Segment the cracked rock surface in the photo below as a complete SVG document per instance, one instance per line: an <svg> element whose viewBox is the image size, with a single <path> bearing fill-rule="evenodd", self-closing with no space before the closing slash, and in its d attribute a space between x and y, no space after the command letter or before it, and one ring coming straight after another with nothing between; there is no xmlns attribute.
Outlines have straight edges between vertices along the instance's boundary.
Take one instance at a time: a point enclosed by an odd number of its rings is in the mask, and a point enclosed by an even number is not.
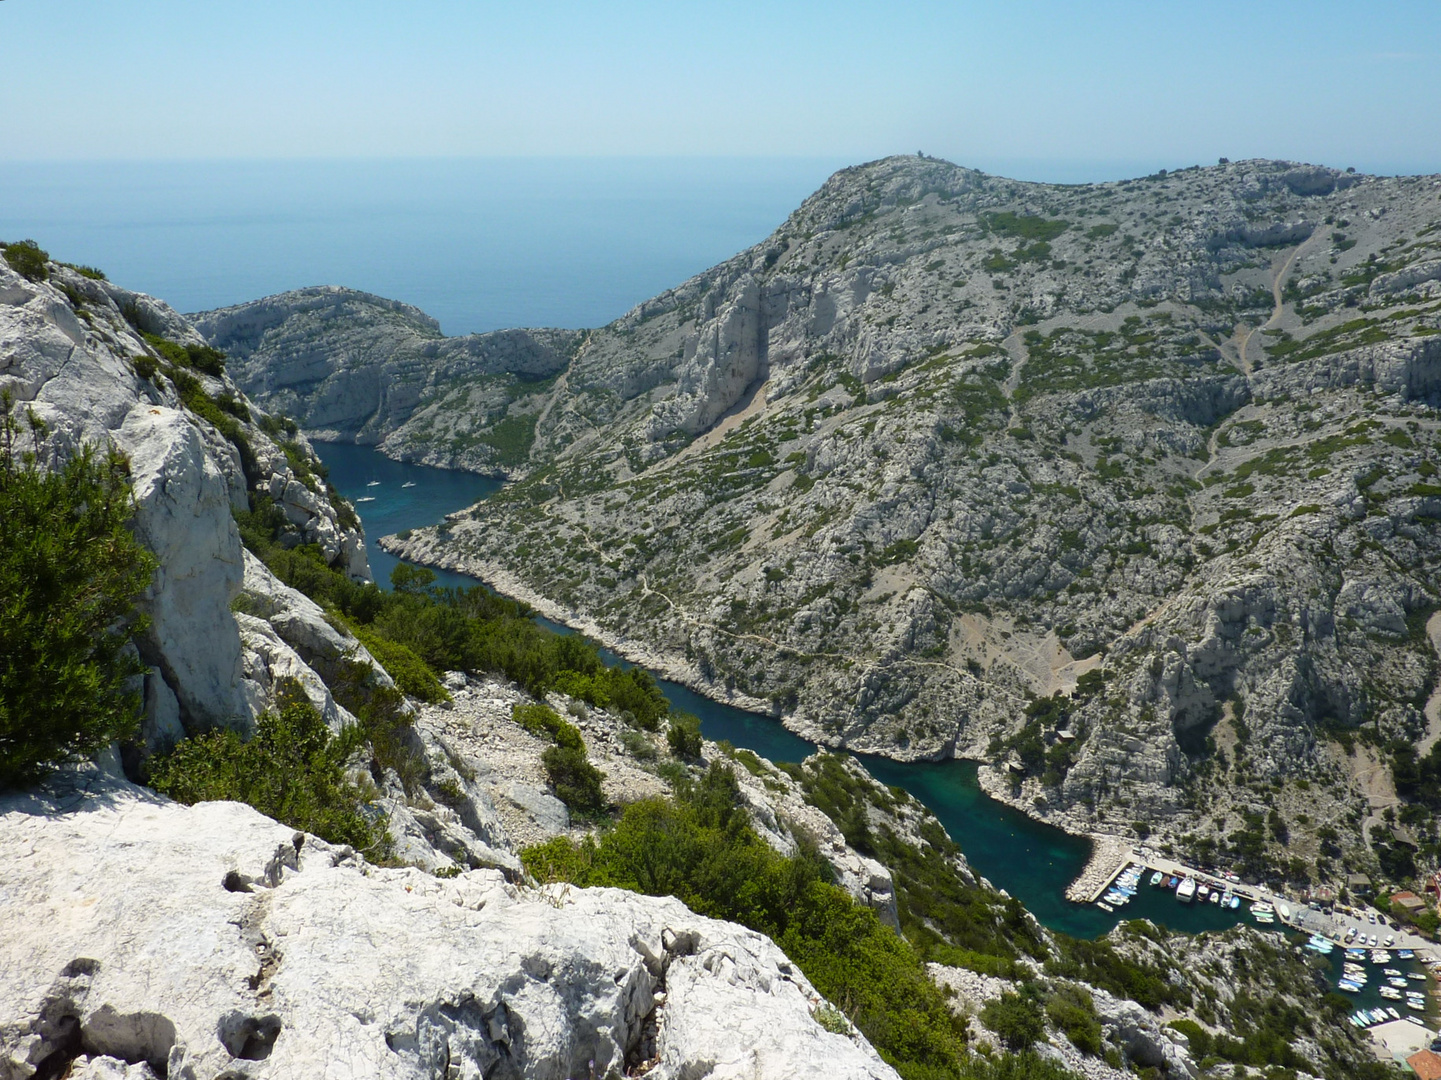
<svg viewBox="0 0 1441 1080"><path fill-rule="evenodd" d="M648 1063L661 1078L780 1076L834 1080L892 1080L896 1075L863 1040L829 1033L812 1017L816 991L769 940L744 928L696 916L678 902L608 889L518 889L493 870L472 871L444 881L417 869L375 869L351 853L279 825L240 803L181 806L131 785L86 772L58 777L48 788L0 801L0 1078L22 1080L74 1060L81 1076L207 1080L218 1077L560 1078L629 1071Z"/></svg>

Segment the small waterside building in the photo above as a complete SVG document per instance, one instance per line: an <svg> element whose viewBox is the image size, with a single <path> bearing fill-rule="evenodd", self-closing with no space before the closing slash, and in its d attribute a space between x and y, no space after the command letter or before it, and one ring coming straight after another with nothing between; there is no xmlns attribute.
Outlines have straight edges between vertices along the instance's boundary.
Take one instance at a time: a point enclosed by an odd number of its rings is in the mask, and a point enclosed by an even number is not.
<svg viewBox="0 0 1441 1080"><path fill-rule="evenodd" d="M1409 915L1413 916L1426 908L1426 903L1421 897L1408 890L1393 894L1390 899L1393 908L1401 908Z"/></svg>
<svg viewBox="0 0 1441 1080"><path fill-rule="evenodd" d="M1423 1050L1406 1058L1406 1063L1421 1080L1441 1080L1441 1056L1429 1050Z"/></svg>

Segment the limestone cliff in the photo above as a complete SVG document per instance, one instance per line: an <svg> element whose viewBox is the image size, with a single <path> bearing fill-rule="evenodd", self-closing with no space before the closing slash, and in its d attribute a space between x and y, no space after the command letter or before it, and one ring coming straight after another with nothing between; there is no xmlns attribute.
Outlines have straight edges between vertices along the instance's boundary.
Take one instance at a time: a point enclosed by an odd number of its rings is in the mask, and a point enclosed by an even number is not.
<svg viewBox="0 0 1441 1080"><path fill-rule="evenodd" d="M509 330L457 338L443 338L436 322L414 307L353 290L318 286L194 316L197 330L230 356L237 379L255 402L293 417L318 439L378 443L398 459L483 471L504 471L522 462L534 426L535 400L566 367L583 335L563 330Z"/></svg>
<svg viewBox="0 0 1441 1080"><path fill-rule="evenodd" d="M215 725L247 730L255 715L269 706L278 680L300 669L286 633L265 633L231 609L247 576L234 513L263 497L284 513L289 543L315 543L332 563L361 578L369 575L364 536L352 510L316 478L320 466L304 436L252 408L216 359L206 357L203 369L191 367L185 348L205 345L191 324L161 302L52 262L44 279L28 280L0 259L0 388L12 393L16 410L32 410L47 427L41 453L44 463L60 460L84 443L113 444L128 456L136 503L134 530L161 565L140 606L151 619L137 646L151 673L145 678L145 743L151 750ZM323 683L312 677L306 687L321 710L338 726L341 716Z"/></svg>

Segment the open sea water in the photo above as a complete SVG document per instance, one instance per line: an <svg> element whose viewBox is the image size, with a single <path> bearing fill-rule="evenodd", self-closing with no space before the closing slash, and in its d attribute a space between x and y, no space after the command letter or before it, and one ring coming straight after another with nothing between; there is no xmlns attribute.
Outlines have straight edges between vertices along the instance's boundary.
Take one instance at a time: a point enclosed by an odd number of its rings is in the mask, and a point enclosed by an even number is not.
<svg viewBox="0 0 1441 1080"><path fill-rule="evenodd" d="M116 283L157 296L184 313L209 310L308 285L344 285L413 304L438 319L447 335L522 326L596 327L619 317L632 306L764 239L836 169L850 163L837 159L558 158L353 161L0 163L0 240L34 239L56 259L99 267Z"/></svg>

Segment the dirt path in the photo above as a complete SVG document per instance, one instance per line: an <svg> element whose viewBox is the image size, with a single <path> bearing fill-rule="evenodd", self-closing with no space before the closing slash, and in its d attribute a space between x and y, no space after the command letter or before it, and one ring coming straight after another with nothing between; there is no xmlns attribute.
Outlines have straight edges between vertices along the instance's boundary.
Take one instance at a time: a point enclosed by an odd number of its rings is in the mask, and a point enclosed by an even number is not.
<svg viewBox="0 0 1441 1080"><path fill-rule="evenodd" d="M1273 308L1271 316L1259 327L1248 329L1240 340L1237 352L1241 370L1248 375L1252 374L1253 366L1248 354L1249 343L1255 333L1273 328L1282 318L1284 311L1283 293L1285 281L1300 254L1320 236L1322 231L1318 228L1305 240L1294 248L1274 270L1272 282Z"/></svg>

